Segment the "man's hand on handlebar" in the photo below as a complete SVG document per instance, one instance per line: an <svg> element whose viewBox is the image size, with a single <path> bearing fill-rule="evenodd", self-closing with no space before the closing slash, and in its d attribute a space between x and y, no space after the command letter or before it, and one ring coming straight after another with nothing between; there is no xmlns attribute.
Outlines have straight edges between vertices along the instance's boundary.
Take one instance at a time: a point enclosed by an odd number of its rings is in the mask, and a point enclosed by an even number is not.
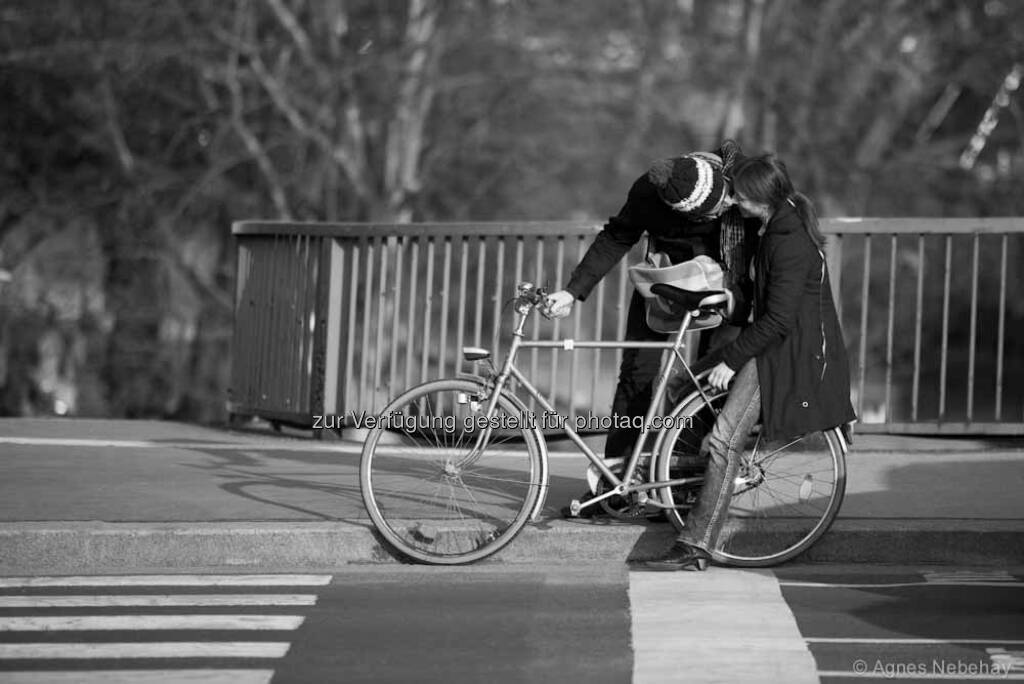
<svg viewBox="0 0 1024 684"><path fill-rule="evenodd" d="M542 314L551 319L558 319L566 317L570 314L575 302L575 296L566 290L561 290L548 295L541 311Z"/></svg>
<svg viewBox="0 0 1024 684"><path fill-rule="evenodd" d="M735 371L724 362L719 362L711 371L708 377L708 381L714 388L725 391L735 374Z"/></svg>

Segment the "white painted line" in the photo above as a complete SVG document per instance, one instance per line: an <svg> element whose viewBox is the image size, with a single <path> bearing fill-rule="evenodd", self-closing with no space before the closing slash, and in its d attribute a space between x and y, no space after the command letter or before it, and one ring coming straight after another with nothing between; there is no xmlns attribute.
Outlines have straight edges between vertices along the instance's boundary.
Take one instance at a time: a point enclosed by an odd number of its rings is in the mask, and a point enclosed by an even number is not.
<svg viewBox="0 0 1024 684"><path fill-rule="evenodd" d="M138 449L228 450L249 449L283 451L312 451L354 453L361 453L362 444L346 442L317 443L296 441L212 442L164 442L144 440L127 440L13 437L0 437L0 444L37 447L123 448Z"/></svg>
<svg viewBox="0 0 1024 684"><path fill-rule="evenodd" d="M958 582L1015 582L1018 580L1008 572L1004 571L935 571L922 573L926 582L947 582L951 581Z"/></svg>
<svg viewBox="0 0 1024 684"><path fill-rule="evenodd" d="M881 672L876 673L868 672L861 674L851 671L818 671L819 677L838 678L887 680L897 679L922 680L989 681L1024 681L1024 674L1017 674L1005 673L1001 670L998 674L994 671L990 674L981 674L933 673L929 672L921 673L907 673L901 672L895 676L885 674Z"/></svg>
<svg viewBox="0 0 1024 684"><path fill-rule="evenodd" d="M808 643L837 644L890 644L899 645L903 644L926 645L944 645L951 644L998 645L1017 645L1024 644L1024 640L1014 639L939 639L917 638L895 638L891 639L873 638L818 638L806 637L805 639Z"/></svg>
<svg viewBox="0 0 1024 684"><path fill-rule="evenodd" d="M792 613L781 594L774 576L767 571L712 567L706 572L629 572L629 593L634 661L632 682L639 684L685 681L689 683L734 682L785 682L789 684L817 684L816 663L798 628Z"/></svg>
<svg viewBox="0 0 1024 684"><path fill-rule="evenodd" d="M167 449L203 451L234 450L321 452L359 454L362 450L362 444L350 442L317 443L305 442L273 442L269 441L255 442L163 442L140 440L82 439L14 437L0 437L0 445L10 445L36 447L122 448L131 449ZM579 451L551 451L548 457L556 459L571 458L586 459ZM400 455L404 452L415 453L417 449L410 447L393 446L381 451L388 455ZM511 455L522 457L524 452L500 451L493 450L488 452L494 456Z"/></svg>
<svg viewBox="0 0 1024 684"><path fill-rule="evenodd" d="M32 643L0 644L0 660L21 659L98 659L149 658L281 658L287 653L290 644L286 642L132 642L110 643Z"/></svg>
<svg viewBox="0 0 1024 684"><path fill-rule="evenodd" d="M130 630L134 631L157 630L296 630L304 620L303 616L280 615L123 615L101 616L84 616L0 617L0 632L11 631L90 631Z"/></svg>
<svg viewBox="0 0 1024 684"><path fill-rule="evenodd" d="M6 671L2 673L4 684L269 684L273 677L274 671L253 669L246 670L216 669L182 669L178 670L103 670L81 671Z"/></svg>
<svg viewBox="0 0 1024 684"><path fill-rule="evenodd" d="M30 608L114 607L137 606L151 607L166 606L278 606L315 605L317 597L311 594L222 594L218 595L82 595L60 596L0 596L0 608Z"/></svg>
<svg viewBox="0 0 1024 684"><path fill-rule="evenodd" d="M310 575L284 574L248 575L142 575L74 576L4 577L0 577L0 588L29 587L118 586L321 586L329 584L331 580L331 575Z"/></svg>
<svg viewBox="0 0 1024 684"><path fill-rule="evenodd" d="M780 586L786 587L819 588L868 589L914 587L988 587L998 587L1017 588L1024 587L1024 582L1016 581L997 581L993 582L983 581L941 581L882 583L838 583L816 582L780 581Z"/></svg>

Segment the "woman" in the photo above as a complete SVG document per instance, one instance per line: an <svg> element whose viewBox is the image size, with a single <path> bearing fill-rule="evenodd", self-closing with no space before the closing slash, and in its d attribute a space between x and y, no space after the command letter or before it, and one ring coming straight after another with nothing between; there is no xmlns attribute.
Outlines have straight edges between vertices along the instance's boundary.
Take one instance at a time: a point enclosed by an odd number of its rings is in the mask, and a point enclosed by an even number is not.
<svg viewBox="0 0 1024 684"><path fill-rule="evenodd" d="M784 164L771 154L739 160L732 172L734 198L745 215L758 217L763 221L762 237L754 263L754 321L723 349L724 360L712 369L708 381L718 389L733 386L709 438L709 463L699 500L687 515L683 532L663 557L642 564L653 570L705 570L727 514L740 454L753 427L762 419L762 437L772 441L843 425L856 419L850 400L849 370L846 352L832 296L823 248L825 242L809 198L795 191Z"/></svg>

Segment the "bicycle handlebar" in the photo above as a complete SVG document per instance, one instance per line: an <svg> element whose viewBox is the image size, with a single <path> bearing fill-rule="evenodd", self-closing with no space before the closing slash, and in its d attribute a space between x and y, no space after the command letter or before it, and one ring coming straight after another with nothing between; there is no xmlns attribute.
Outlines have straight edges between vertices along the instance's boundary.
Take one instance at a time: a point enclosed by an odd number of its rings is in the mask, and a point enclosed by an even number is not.
<svg viewBox="0 0 1024 684"><path fill-rule="evenodd" d="M547 292L544 288L538 287L529 282L519 282L516 287L516 296L513 303L514 308L516 312L523 315L528 315L533 308L538 308L542 310L546 304Z"/></svg>

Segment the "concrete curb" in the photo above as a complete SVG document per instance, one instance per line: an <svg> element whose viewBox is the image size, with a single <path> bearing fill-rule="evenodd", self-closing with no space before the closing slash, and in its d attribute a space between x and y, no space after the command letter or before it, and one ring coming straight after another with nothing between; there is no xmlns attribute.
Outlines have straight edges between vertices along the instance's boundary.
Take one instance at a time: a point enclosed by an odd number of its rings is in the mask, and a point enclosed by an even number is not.
<svg viewBox="0 0 1024 684"><path fill-rule="evenodd" d="M253 570L268 567L327 568L356 563L398 563L380 543L367 523L341 521L320 523L72 523L46 522L6 524L0 531L0 574L37 574L42 567L49 574L129 571L155 567L171 568L224 567ZM1024 555L1024 520L918 520L840 519L820 542L798 560L814 563L945 564L996 565L1019 564ZM615 562L657 554L675 536L669 524L607 524L553 520L529 527L508 546L485 563Z"/></svg>

